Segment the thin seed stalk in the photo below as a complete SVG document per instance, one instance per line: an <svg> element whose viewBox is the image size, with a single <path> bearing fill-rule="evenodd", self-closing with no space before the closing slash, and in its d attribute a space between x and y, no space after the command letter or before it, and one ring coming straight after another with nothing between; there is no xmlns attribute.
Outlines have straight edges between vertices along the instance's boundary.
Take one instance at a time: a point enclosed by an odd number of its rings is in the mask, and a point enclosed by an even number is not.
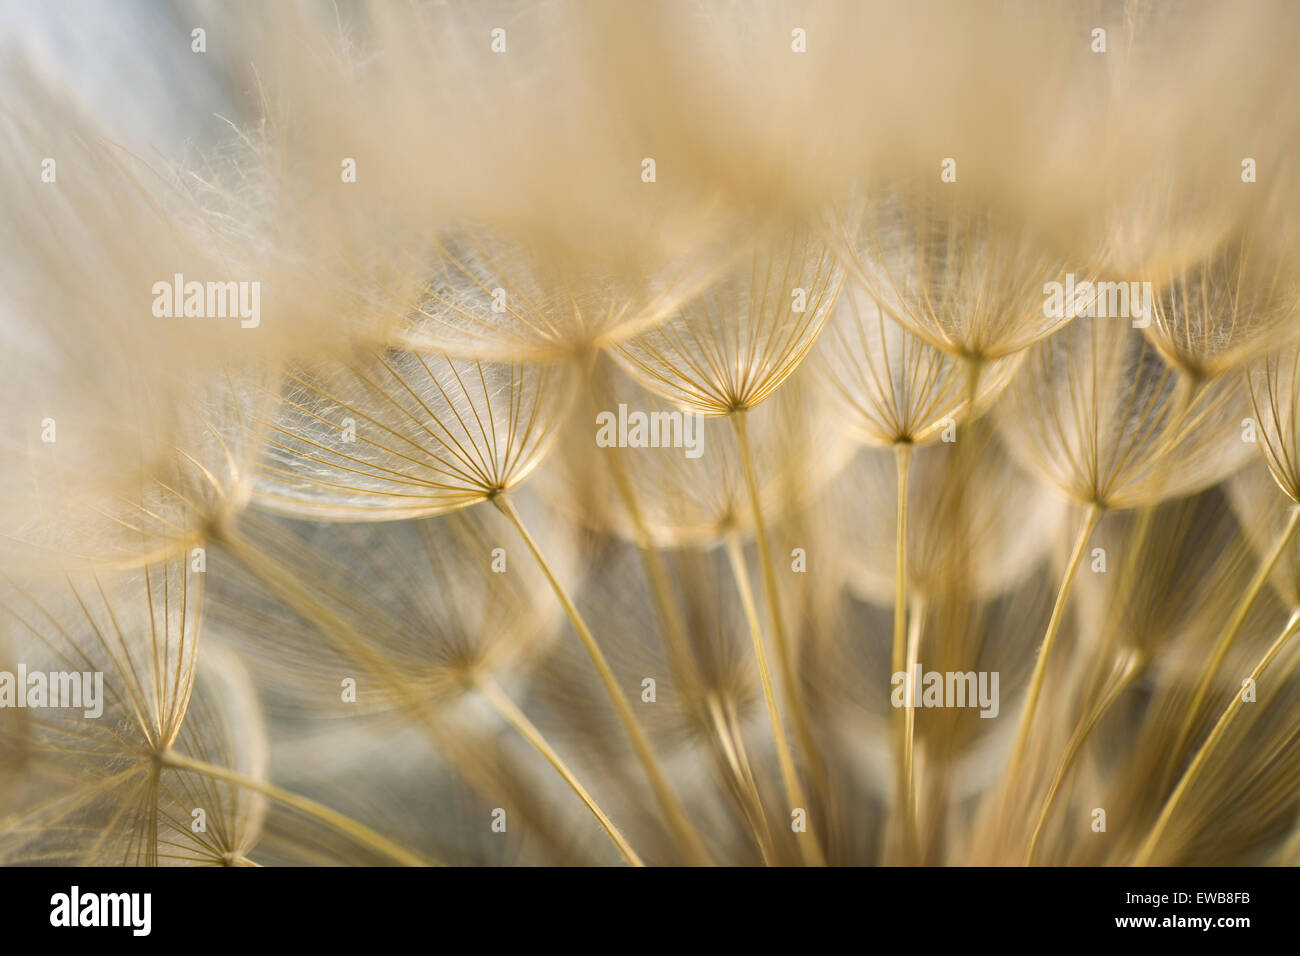
<svg viewBox="0 0 1300 956"><path fill-rule="evenodd" d="M1119 654L1119 645L1123 632L1121 617L1137 592L1138 583L1142 578L1140 566L1148 539L1151 535L1157 508L1155 504L1137 510L1135 524L1125 540L1123 564L1119 578L1118 592L1110 604L1114 615L1106 617L1101 646L1085 692L1080 699L1085 703L1084 714L1096 707L1106 692L1109 680L1113 673L1113 662Z"/></svg>
<svg viewBox="0 0 1300 956"><path fill-rule="evenodd" d="M683 698L689 701L700 701L709 709L718 743L725 756L725 768L715 768L724 787L733 792L765 861L770 861L770 835L766 831L761 799L752 776L748 774L741 741L737 732L734 740L730 739L727 727L735 721L722 721L714 711L717 703L704 692L686 636L686 629L670 583L669 573L661 553L654 545L650 531L626 470L619 456L610 454L604 458L620 498L632 522L637 544L645 566L658 612L673 674L681 686ZM605 376L599 376L600 387L607 387Z"/></svg>
<svg viewBox="0 0 1300 956"><path fill-rule="evenodd" d="M892 649L892 673L906 672L911 662L907 626L907 540L908 480L913 447L910 442L895 443L897 474L896 556L896 578ZM912 737L914 726L913 702L909 696L902 709L894 714L897 794L896 803L902 812L904 822L903 841L904 861L913 859L918 844Z"/></svg>
<svg viewBox="0 0 1300 956"><path fill-rule="evenodd" d="M905 730L904 739L907 761L908 779L911 785L908 806L911 813L910 822L916 863L924 862L925 848L921 833L921 820L919 798L916 782L916 760L915 729L916 707L905 708ZM912 598L909 606L907 663L905 669L908 674L915 672L919 663L919 644L924 624L925 602L922 598Z"/></svg>
<svg viewBox="0 0 1300 956"><path fill-rule="evenodd" d="M654 545L650 531L626 470L619 455L603 456L621 500L632 522L637 544L646 567L649 580L664 628L665 643L676 678L683 684L684 695L688 700L700 696L699 681L686 637L686 629L672 592L668 571L662 556ZM605 385L603 376L600 384Z"/></svg>
<svg viewBox="0 0 1300 956"><path fill-rule="evenodd" d="M232 528L226 527L215 538L247 568L260 576L274 593L297 612L313 623L338 651L359 663L386 684L400 701L401 708L416 718L420 729L476 791L484 795L499 791L500 775L484 765L472 748L440 729L433 704L413 688L391 664L369 649L353 628L317 600L294 574L286 572L265 556L257 546ZM542 821L534 819L533 823L540 830L545 829Z"/></svg>
<svg viewBox="0 0 1300 956"><path fill-rule="evenodd" d="M1188 766L1176 787L1165 803L1154 827L1140 848L1133 862L1134 866L1146 866L1150 864L1160 841L1180 804L1205 767L1210 756L1222 741L1233 719L1244 705L1243 692L1239 689ZM1262 674L1300 628L1300 610L1292 614L1286 625L1251 673L1250 680L1257 683Z"/></svg>
<svg viewBox="0 0 1300 956"><path fill-rule="evenodd" d="M1236 608L1226 628L1214 647L1209 659L1198 680L1175 742L1171 765L1177 765L1196 725L1197 718L1206 701L1211 688L1234 642L1278 561L1300 528L1300 507L1293 507L1286 526L1271 550L1257 570Z"/></svg>
<svg viewBox="0 0 1300 956"><path fill-rule="evenodd" d="M618 491L633 523L639 549L645 564L652 591L664 629L665 641L673 671L682 684L684 697L688 700L702 696L699 681L685 635L685 627L671 590L668 573L661 554L653 545L649 531L625 470L616 456L609 456L607 460ZM743 746L738 737L734 746L724 725L715 720L715 732L726 756L726 766L736 790L741 810L766 861L770 860L770 838L763 830L762 802L752 777L742 771L743 763L733 758L735 746Z"/></svg>
<svg viewBox="0 0 1300 956"><path fill-rule="evenodd" d="M747 486L768 611L771 618L778 665L788 708L803 755L808 762L814 782L825 778L820 758L803 708L791 650L785 629L775 574L770 551L766 526L762 513L760 493L745 412L737 411L729 416L737 437Z"/></svg>
<svg viewBox="0 0 1300 956"><path fill-rule="evenodd" d="M281 804L319 821L359 843L376 851L403 865L414 866L427 866L429 862L361 823L311 799L279 787L269 782L256 779L232 770L190 758L168 749L159 759L162 766L175 770L192 772L260 793Z"/></svg>
<svg viewBox="0 0 1300 956"><path fill-rule="evenodd" d="M967 355L962 358L966 371L966 408L973 421L976 416L976 403L979 391L979 383L982 376L984 362L982 358Z"/></svg>
<svg viewBox="0 0 1300 956"><path fill-rule="evenodd" d="M670 827L682 848L694 864L711 865L712 861L699 836L669 785L637 720L618 685L617 679L593 635L567 591L555 575L544 555L524 524L505 492L500 492L491 498L494 505L510 520L525 543L554 591L590 658L621 723L631 742Z"/></svg>
<svg viewBox="0 0 1300 956"><path fill-rule="evenodd" d="M1008 781L1013 780L1018 773L1023 756L1037 703L1040 696L1052 650L1062 622L1074 580L1085 548L1103 513L1102 508L1094 502L1088 508L1059 588L1050 619L1040 645L1025 704L1006 774Z"/></svg>
<svg viewBox="0 0 1300 956"><path fill-rule="evenodd" d="M758 789L750 768L742 737L732 708L728 707L725 713L718 695L710 694L707 704L708 710L727 765L736 800L751 830L757 847L765 865L772 866L776 857Z"/></svg>
<svg viewBox="0 0 1300 956"><path fill-rule="evenodd" d="M1096 725L1140 671L1141 659L1135 654L1128 658L1121 673L1110 689L1089 714L1077 727L1070 740L1045 798L1034 829L1026 855L1025 866L1031 866L1047 820L1061 786L1088 736Z"/></svg>
<svg viewBox="0 0 1300 956"><path fill-rule="evenodd" d="M1134 527L1125 546L1125 570L1120 579L1122 589L1111 606L1122 609L1127 606L1141 577L1137 567L1152 530L1159 504L1153 502L1138 509ZM1204 383L1181 372L1177 377L1168 420L1182 423ZM1099 662L1110 660L1113 656L1120 629L1114 622L1108 620ZM1099 666L1090 681L1088 692L1082 697L1086 702L1100 698L1104 689L1107 672Z"/></svg>
<svg viewBox="0 0 1300 956"><path fill-rule="evenodd" d="M784 790L791 809L802 808L807 815L809 810L787 742L772 680L757 610L739 538L733 533L727 538L727 551L733 570L750 633L769 719L772 729ZM809 865L825 865L810 821L805 839L799 841L801 854Z"/></svg>
<svg viewBox="0 0 1300 956"><path fill-rule="evenodd" d="M474 677L473 684L504 720L508 723L544 757L564 780L594 816L626 861L634 867L645 865L617 828L554 750L542 734L491 676L484 674Z"/></svg>

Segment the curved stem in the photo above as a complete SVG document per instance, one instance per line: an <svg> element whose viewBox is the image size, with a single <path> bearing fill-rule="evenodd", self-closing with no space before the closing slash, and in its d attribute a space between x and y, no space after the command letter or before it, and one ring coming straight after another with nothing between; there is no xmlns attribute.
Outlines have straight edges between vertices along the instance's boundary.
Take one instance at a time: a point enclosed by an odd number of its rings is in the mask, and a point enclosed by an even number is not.
<svg viewBox="0 0 1300 956"><path fill-rule="evenodd" d="M379 852L404 865L419 866L429 865L427 861L357 821L304 796L285 790L269 782L246 776L238 772L187 757L169 750L159 758L162 766L175 770L192 772L260 793L275 801L315 819L361 844Z"/></svg>
<svg viewBox="0 0 1300 956"><path fill-rule="evenodd" d="M773 635L784 692L795 732L815 783L826 778L801 701L801 695L780 604L778 589L770 552L766 526L762 513L761 498L752 451L745 411L738 411L729 416L737 438L749 496L755 531L755 542L759 557L769 615L772 619Z"/></svg>
<svg viewBox="0 0 1300 956"><path fill-rule="evenodd" d="M1137 510L1133 526L1126 537L1117 593L1111 600L1109 613L1105 616L1101 643L1092 672L1080 700L1083 704L1081 716L1096 708L1105 694L1110 679L1114 672L1114 662L1121 656L1119 646L1124 634L1123 617L1138 593L1138 587L1143 578L1142 565L1149 540L1152 536L1158 505L1147 505Z"/></svg>
<svg viewBox="0 0 1300 956"><path fill-rule="evenodd" d="M773 865L776 855L757 786L750 767L743 740L733 708L729 707L724 711L721 700L715 695L710 695L707 706L728 770L737 801L754 838L757 847L765 865Z"/></svg>
<svg viewBox="0 0 1300 956"><path fill-rule="evenodd" d="M749 629L769 719L772 729L784 788L791 810L799 808L809 811L787 742L768 664L761 627L738 535L731 533L727 539L727 551L734 573ZM806 840L799 840L800 849L808 865L824 865L810 821Z"/></svg>
<svg viewBox="0 0 1300 956"><path fill-rule="evenodd" d="M686 628L679 608L673 596L669 573L661 553L655 546L650 530L621 457L613 453L603 456L620 498L632 523L638 547L646 567L649 581L663 627L664 641L675 676L681 683L683 696L689 700L700 700L703 696L686 635ZM601 388L608 389L606 379L602 376L597 380Z"/></svg>
<svg viewBox="0 0 1300 956"><path fill-rule="evenodd" d="M748 771L743 742L733 720L723 720L715 695L704 689L686 635L686 627L671 585L669 571L662 555L656 547L622 458L616 453L603 456L619 496L629 516L655 601L672 672L680 687L682 698L707 714L714 732L714 753L721 751L723 765L714 764L719 781L734 797L751 830L760 853L769 865L772 858L770 834L767 830L760 797L752 776ZM599 387L608 390L608 382L602 374L596 380Z"/></svg>
<svg viewBox="0 0 1300 956"><path fill-rule="evenodd" d="M1196 725L1197 719L1213 684L1235 640L1279 559L1300 528L1300 507L1293 507L1285 528L1256 572L1236 608L1225 630L1215 645L1194 689L1192 699L1187 709L1173 748L1170 766L1177 766Z"/></svg>
<svg viewBox="0 0 1300 956"><path fill-rule="evenodd" d="M680 845L694 864L711 865L712 861L684 810L669 786L648 742L618 684L617 679L590 630L567 591L557 578L539 547L528 531L506 493L500 492L490 500L508 518L524 541L558 598L589 656L641 763L654 792Z"/></svg>
<svg viewBox="0 0 1300 956"><path fill-rule="evenodd" d="M1103 513L1101 507L1095 503L1089 505L1060 586L1049 622L1040 646L1011 757L1006 773L1008 782L1017 776L1027 743L1033 717L1042 688L1050 656L1063 619L1070 592L1085 548Z"/></svg>
<svg viewBox="0 0 1300 956"><path fill-rule="evenodd" d="M1088 736L1131 681L1140 671L1140 658L1134 654L1129 656L1118 679L1089 715L1077 727L1068 744L1043 804L1026 855L1025 866L1032 865L1041 835L1060 788Z"/></svg>
<svg viewBox="0 0 1300 956"><path fill-rule="evenodd" d="M1242 691L1239 689L1181 777L1177 786L1164 805L1155 825L1137 853L1133 866L1148 866L1160 841L1180 803L1207 763L1211 754L1223 739L1232 720L1244 704ZM1258 663L1250 676L1251 682L1256 682L1294 634L1300 629L1300 611L1293 613L1284 629Z"/></svg>
<svg viewBox="0 0 1300 956"><path fill-rule="evenodd" d="M491 676L484 674L473 678L473 684L500 715L546 759L580 799L596 819L628 863L633 866L644 866L642 861L619 831L553 749L539 730L516 705Z"/></svg>
<svg viewBox="0 0 1300 956"><path fill-rule="evenodd" d="M270 592L315 626L336 651L378 678L395 698L400 709L414 718L419 729L477 793L485 797L499 793L502 782L500 769L483 760L474 745L442 727L433 702L402 670L374 649L355 627L332 610L306 585L299 574L282 566L263 552L260 546L233 528L225 527L215 539L250 571L258 575ZM547 820L534 813L526 802L517 807L552 849L565 848L550 831Z"/></svg>

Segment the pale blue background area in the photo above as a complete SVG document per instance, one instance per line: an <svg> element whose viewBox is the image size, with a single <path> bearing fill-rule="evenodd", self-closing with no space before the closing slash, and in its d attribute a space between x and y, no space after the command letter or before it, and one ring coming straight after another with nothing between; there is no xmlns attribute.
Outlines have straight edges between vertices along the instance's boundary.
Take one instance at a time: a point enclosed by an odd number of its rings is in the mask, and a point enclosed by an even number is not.
<svg viewBox="0 0 1300 956"><path fill-rule="evenodd" d="M194 147L204 149L229 139L231 131L214 113L242 122L247 118L239 113L249 94L248 56L218 4L160 0L0 0L0 100L10 100L15 72L26 62L46 83L77 99L111 138L135 150L155 150L176 159ZM207 29L207 54L191 52L191 31L195 26Z"/></svg>

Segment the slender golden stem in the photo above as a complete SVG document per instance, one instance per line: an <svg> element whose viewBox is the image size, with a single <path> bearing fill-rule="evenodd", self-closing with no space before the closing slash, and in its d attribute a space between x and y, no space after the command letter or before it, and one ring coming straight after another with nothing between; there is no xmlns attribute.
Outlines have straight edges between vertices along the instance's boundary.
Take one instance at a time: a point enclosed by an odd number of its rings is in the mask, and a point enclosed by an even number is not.
<svg viewBox="0 0 1300 956"><path fill-rule="evenodd" d="M710 694L707 704L709 715L713 722L715 735L720 744L741 811L745 817L765 865L771 866L776 858L775 848L772 843L760 794L750 768L742 737L733 711L730 707L724 712L721 700L717 696Z"/></svg>
<svg viewBox="0 0 1300 956"><path fill-rule="evenodd" d="M919 793L917 787L915 726L916 710L914 706L905 709L905 753L908 757L911 783L909 806L911 813L911 834L914 840L916 862L923 863L926 849L921 832L921 819ZM912 675L919 667L919 647L924 625L926 605L924 598L914 597L909 600L908 649L905 671Z"/></svg>
<svg viewBox="0 0 1300 956"><path fill-rule="evenodd" d="M906 658L906 616L907 538L908 478L912 449L911 443L900 443L895 445L898 485L896 499L897 506L896 523L896 581L893 626L892 663L895 673L903 670Z"/></svg>
<svg viewBox="0 0 1300 956"><path fill-rule="evenodd" d="M748 430L746 411L737 411L729 416L736 434L747 486L767 606L772 622L772 630L785 697L795 731L815 784L825 779L824 768L802 705L799 684L781 610L779 593L770 551L766 526L761 507L761 498Z"/></svg>
<svg viewBox="0 0 1300 956"><path fill-rule="evenodd" d="M1120 674L1104 697L1084 720L1080 722L1070 740L1044 801L1026 855L1025 866L1032 864L1044 827L1061 786L1089 734L1140 670L1140 657L1135 653L1127 657Z"/></svg>
<svg viewBox="0 0 1300 956"><path fill-rule="evenodd" d="M1177 786L1164 805L1155 825L1139 850L1133 862L1134 866L1146 866L1150 864L1160 840L1163 835L1180 803L1207 763L1210 756L1223 739L1232 720L1244 704L1243 693L1239 688L1180 779ZM1251 681L1257 683L1262 674L1300 627L1300 611L1293 613L1285 627L1256 666L1250 677Z"/></svg>
<svg viewBox="0 0 1300 956"><path fill-rule="evenodd" d="M897 473L896 516L895 595L891 662L894 673L904 672L910 665L907 626L907 542L908 482L913 447L910 442L895 443ZM916 820L912 734L914 726L914 709L909 695L902 709L894 714L895 735L896 803L903 815L903 862L910 862L914 857L918 841Z"/></svg>
<svg viewBox="0 0 1300 956"><path fill-rule="evenodd" d="M773 733L785 793L792 812L798 807L811 816L793 761L785 734L769 668L762 632L740 541L734 532L727 537L727 550L748 624L766 706ZM824 865L810 819L806 838L799 841L801 854L809 865Z"/></svg>
<svg viewBox="0 0 1300 956"><path fill-rule="evenodd" d="M1156 516L1157 505L1149 505L1138 510L1132 529L1127 533L1117 595L1111 600L1112 613L1105 620L1101 645L1084 694L1080 698L1084 705L1081 709L1081 716L1096 708L1105 694L1114 670L1113 662L1120 656L1119 645L1123 635L1122 620L1125 609L1131 604L1142 575L1141 565Z"/></svg>
<svg viewBox="0 0 1300 956"><path fill-rule="evenodd" d="M672 589L668 569L661 553L655 546L648 526L622 459L616 453L603 456L618 493L631 521L663 628L662 632L671 667L683 700L696 705L708 713L725 765L714 762L715 772L723 786L735 797L740 810L749 825L764 861L771 864L771 842L756 785L747 771L743 745L733 720L724 718L715 696L704 689L686 636L686 627ZM601 387L608 387L602 375L598 380Z"/></svg>
<svg viewBox="0 0 1300 956"><path fill-rule="evenodd" d="M670 788L647 740L618 684L617 679L589 628L567 591L555 575L548 562L505 493L501 491L490 500L510 520L525 543L557 596L597 671L606 692L631 742L657 798L678 841L692 862L701 865L711 865L712 861L683 808Z"/></svg>
<svg viewBox="0 0 1300 956"><path fill-rule="evenodd" d="M1051 653L1062 622L1074 580L1085 548L1103 513L1101 507L1094 503L1089 506L1082 524L1059 589L1048 625L1041 643L1031 679L1026 702L1021 718L1006 775L1008 781L1014 780L1019 771L1036 707L1043 685Z"/></svg>
<svg viewBox="0 0 1300 956"><path fill-rule="evenodd" d="M906 862L923 862L924 850L921 839L919 797L916 782L915 721L916 715L915 698L912 705L904 709L904 723L903 748L906 790L905 797L905 836L910 842L910 846L904 845ZM914 601L910 612L912 616L908 624L906 671L910 675L919 669L919 644L922 620L919 601Z"/></svg>
<svg viewBox="0 0 1300 956"><path fill-rule="evenodd" d="M686 629L678 606L673 594L668 571L662 555L655 547L650 531L621 457L616 454L607 454L604 458L621 500L631 519L638 547L646 567L653 596L656 602L663 627L664 641L675 676L681 682L683 697L688 700L702 699L698 677L686 636ZM602 387L608 387L603 375L599 380Z"/></svg>
<svg viewBox="0 0 1300 956"><path fill-rule="evenodd" d="M324 823L333 829L403 865L420 866L430 865L428 861L404 848L361 823L306 797L286 790L268 782L247 776L235 771L190 758L169 750L159 759L162 766L176 770L192 772L260 793L284 805Z"/></svg>
<svg viewBox="0 0 1300 956"><path fill-rule="evenodd" d="M620 832L561 759L542 734L490 675L482 674L474 676L472 683L500 715L545 758L586 806L630 865L639 866L645 865Z"/></svg>
<svg viewBox="0 0 1300 956"><path fill-rule="evenodd" d="M966 355L963 360L966 370L966 409L972 422L976 416L976 404L979 392L979 384L983 369L983 359Z"/></svg>
<svg viewBox="0 0 1300 956"><path fill-rule="evenodd" d="M495 764L484 761L473 744L441 727L435 703L397 667L369 645L353 626L325 605L304 583L298 575L270 558L252 541L231 527L224 527L215 538L249 570L258 575L270 591L314 625L335 650L368 671L382 682L396 698L396 706L416 719L418 727L464 779L483 797L500 793L503 776ZM524 803L518 808L552 848L565 849L548 829L548 821L538 816Z"/></svg>
<svg viewBox="0 0 1300 956"><path fill-rule="evenodd" d="M1197 719L1213 684L1235 640L1279 559L1300 528L1300 507L1293 507L1284 530L1256 572L1236 608L1226 628L1215 645L1194 689L1191 701L1186 710L1172 753L1170 765L1177 766L1196 726Z"/></svg>

